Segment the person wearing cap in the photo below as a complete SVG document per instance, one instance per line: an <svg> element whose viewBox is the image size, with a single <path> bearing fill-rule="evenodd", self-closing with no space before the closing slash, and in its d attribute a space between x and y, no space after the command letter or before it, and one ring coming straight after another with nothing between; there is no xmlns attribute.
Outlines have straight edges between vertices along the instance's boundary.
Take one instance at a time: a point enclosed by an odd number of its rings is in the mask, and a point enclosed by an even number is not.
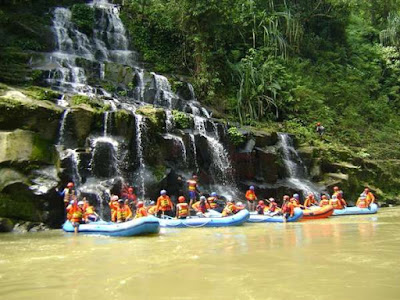
<svg viewBox="0 0 400 300"><path fill-rule="evenodd" d="M212 192L210 196L210 197L207 198L207 201L210 207L210 209L214 209L213 210L217 209L218 205L217 200L218 202L218 196L216 192Z"/></svg>
<svg viewBox="0 0 400 300"><path fill-rule="evenodd" d="M184 196L179 196L178 199L178 203L176 206L176 218L179 219L185 219L188 217L189 211L189 207Z"/></svg>
<svg viewBox="0 0 400 300"><path fill-rule="evenodd" d="M199 201L198 201L192 205L192 207L199 217L200 216L204 216L204 215L210 208L210 207L207 201L205 196L201 196Z"/></svg>
<svg viewBox="0 0 400 300"><path fill-rule="evenodd" d="M279 211L279 208L274 198L273 199L272 197L268 199L269 203L270 203L268 209L268 215L272 216L276 215Z"/></svg>
<svg viewBox="0 0 400 300"><path fill-rule="evenodd" d="M75 235L77 232L78 234L78 229L80 224L83 223L84 210L83 209L84 202L83 201L79 201L79 202L74 201L74 203L72 206L70 211L71 215L71 222L74 228Z"/></svg>
<svg viewBox="0 0 400 300"><path fill-rule="evenodd" d="M337 195L332 195L332 197L329 201L329 205L333 206L334 209L343 209L342 203L337 197Z"/></svg>
<svg viewBox="0 0 400 300"><path fill-rule="evenodd" d="M155 201L151 201L149 205L146 209L147 209L148 214L152 215L156 215L157 213L157 206L155 205Z"/></svg>
<svg viewBox="0 0 400 300"><path fill-rule="evenodd" d="M369 206L373 203L375 203L375 196L371 193L373 192L370 192L369 188L365 188L363 193L364 193L366 198L367 204L367 206Z"/></svg>
<svg viewBox="0 0 400 300"><path fill-rule="evenodd" d="M318 205L317 200L315 198L314 194L310 192L304 202L304 207L309 207Z"/></svg>
<svg viewBox="0 0 400 300"><path fill-rule="evenodd" d="M85 223L95 222L99 220L100 218L100 217L96 212L94 206L90 204L90 202L86 200L86 197L83 198L85 203L83 208L84 212L84 217ZM85 207L86 205L86 209Z"/></svg>
<svg viewBox="0 0 400 300"><path fill-rule="evenodd" d="M257 214L262 215L264 214L264 210L266 207L266 206L263 200L260 200L258 203L257 208L256 206L256 210Z"/></svg>
<svg viewBox="0 0 400 300"><path fill-rule="evenodd" d="M166 215L172 217L173 217L173 204L170 198L167 194L167 191L165 190L161 190L160 192L160 196L158 197L156 207L157 205L157 214L159 218L162 215Z"/></svg>
<svg viewBox="0 0 400 300"><path fill-rule="evenodd" d="M136 212L135 219L143 217L146 217L148 214L144 206L144 203L141 201L140 200L137 204L137 208Z"/></svg>
<svg viewBox="0 0 400 300"><path fill-rule="evenodd" d="M115 213L118 208L119 205L118 204L119 197L116 195L112 195L110 199L109 205L111 212L111 220L112 222L116 222L116 215Z"/></svg>
<svg viewBox="0 0 400 300"><path fill-rule="evenodd" d="M194 174L193 174L191 179L187 180L188 192L190 201L189 202L189 208L193 206L192 205L197 199L197 194L201 193L200 192L198 188L198 176Z"/></svg>
<svg viewBox="0 0 400 300"><path fill-rule="evenodd" d="M294 206L292 201L289 200L291 199L284 198L286 199L282 206L282 207L281 211L282 209L283 219L285 223L288 219L294 215Z"/></svg>
<svg viewBox="0 0 400 300"><path fill-rule="evenodd" d="M366 193L362 193L358 199L356 203L356 206L360 208L368 208L368 203L367 198L365 194Z"/></svg>
<svg viewBox="0 0 400 300"><path fill-rule="evenodd" d="M325 207L323 206L329 205L329 201L327 196L326 195L322 195L321 199L319 203L320 208L321 207Z"/></svg>
<svg viewBox="0 0 400 300"><path fill-rule="evenodd" d="M114 213L113 219L117 221L117 223L120 223L128 221L132 219L133 214L131 210L128 205L125 204L123 199L119 199L118 202L118 206Z"/></svg>
<svg viewBox="0 0 400 300"><path fill-rule="evenodd" d="M254 186L250 186L248 190L246 192L245 197L247 201L249 209L249 211L254 211L255 209L255 201L257 201L258 200L256 194L255 195L255 190Z"/></svg>
<svg viewBox="0 0 400 300"><path fill-rule="evenodd" d="M325 131L325 129L319 121L316 125L316 131L319 135L321 139Z"/></svg>

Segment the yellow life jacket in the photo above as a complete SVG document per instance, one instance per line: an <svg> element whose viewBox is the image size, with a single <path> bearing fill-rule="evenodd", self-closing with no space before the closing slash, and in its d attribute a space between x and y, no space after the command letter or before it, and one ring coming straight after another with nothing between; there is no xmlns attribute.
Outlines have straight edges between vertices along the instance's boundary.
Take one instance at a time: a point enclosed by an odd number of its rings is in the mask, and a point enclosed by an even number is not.
<svg viewBox="0 0 400 300"><path fill-rule="evenodd" d="M188 209L189 207L187 203L179 203L178 205L177 203L178 215L180 217L187 217L188 215Z"/></svg>
<svg viewBox="0 0 400 300"><path fill-rule="evenodd" d="M188 183L188 187L189 191L196 191L197 183L197 181L193 180L188 180L187 183Z"/></svg>

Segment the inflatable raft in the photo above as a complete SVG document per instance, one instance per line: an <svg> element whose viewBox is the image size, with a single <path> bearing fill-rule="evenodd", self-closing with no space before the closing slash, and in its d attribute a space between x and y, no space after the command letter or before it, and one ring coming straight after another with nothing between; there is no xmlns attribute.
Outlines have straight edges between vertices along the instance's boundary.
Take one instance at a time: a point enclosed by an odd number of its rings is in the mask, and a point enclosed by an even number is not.
<svg viewBox="0 0 400 300"><path fill-rule="evenodd" d="M127 222L121 223L106 222L104 221L94 222L86 224L81 224L79 227L79 233L86 234L92 234L112 236L130 236L150 234L158 233L160 228L159 220L153 216L149 216L132 220ZM74 228L70 221L66 221L62 227L64 231L69 232L74 232Z"/></svg>
<svg viewBox="0 0 400 300"><path fill-rule="evenodd" d="M322 207L316 206L314 206L303 210L303 215L302 220L318 219L327 218L333 214L334 210L333 206L329 205L327 205Z"/></svg>
<svg viewBox="0 0 400 300"><path fill-rule="evenodd" d="M250 213L250 217L247 222L254 223L270 222L275 223L281 223L285 222L283 216L276 216L260 215L255 212L253 213L254 212ZM298 208L295 208L294 214L293 216L288 218L287 222L293 222L297 221L302 218L303 214L302 210Z"/></svg>
<svg viewBox="0 0 400 300"><path fill-rule="evenodd" d="M237 214L230 216L225 217L221 217L218 212L213 212L212 216L203 218L197 217L192 217L185 219L159 219L160 225L161 227L174 228L186 228L209 227L220 227L237 226L241 225L248 220L250 213L246 210L240 210Z"/></svg>
<svg viewBox="0 0 400 300"><path fill-rule="evenodd" d="M356 207L347 207L343 209L339 210L335 209L332 215L334 216L351 215L356 215L373 214L377 213L378 209L378 205L374 203L372 204L371 204L369 208L361 208L354 206Z"/></svg>

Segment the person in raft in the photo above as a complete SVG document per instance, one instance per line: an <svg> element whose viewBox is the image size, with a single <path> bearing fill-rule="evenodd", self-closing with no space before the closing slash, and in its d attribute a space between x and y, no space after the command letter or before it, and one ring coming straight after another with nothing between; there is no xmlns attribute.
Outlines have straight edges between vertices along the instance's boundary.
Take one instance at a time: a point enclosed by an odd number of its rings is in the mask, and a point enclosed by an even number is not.
<svg viewBox="0 0 400 300"><path fill-rule="evenodd" d="M280 211L280 210L274 198L272 198L272 197L268 199L269 203L270 203L268 209L267 213L270 217L271 216L277 215Z"/></svg>
<svg viewBox="0 0 400 300"><path fill-rule="evenodd" d="M356 206L360 208L368 208L368 203L367 198L365 194L366 193L362 193L358 199L356 203Z"/></svg>
<svg viewBox="0 0 400 300"><path fill-rule="evenodd" d="M65 207L67 207L71 201L76 200L76 192L74 188L74 184L73 182L69 182L67 185L61 192L56 187L56 192L62 197L63 197Z"/></svg>
<svg viewBox="0 0 400 300"><path fill-rule="evenodd" d="M156 215L157 211L157 206L155 205L155 201L151 201L149 205L146 209L147 209L148 214L152 215Z"/></svg>
<svg viewBox="0 0 400 300"><path fill-rule="evenodd" d="M304 207L309 207L318 205L317 200L315 198L314 194L310 192L306 198L304 202Z"/></svg>
<svg viewBox="0 0 400 300"><path fill-rule="evenodd" d="M372 203L375 203L375 197L372 192L370 192L369 188L365 188L363 193L365 194L366 200L369 207Z"/></svg>
<svg viewBox="0 0 400 300"><path fill-rule="evenodd" d="M343 197L343 191L341 190L340 189L338 186L334 186L333 189L333 195L339 196L338 195L338 194L342 194Z"/></svg>
<svg viewBox="0 0 400 300"><path fill-rule="evenodd" d="M137 201L137 197L134 192L134 188L132 187L128 187L124 189L123 190L121 194L121 198L125 200L128 200L127 203L131 210L135 210L136 208Z"/></svg>
<svg viewBox="0 0 400 300"><path fill-rule="evenodd" d="M246 191L245 197L247 201L248 205L249 211L254 211L256 207L255 202L256 201L258 200L256 194L255 195L255 190L254 186L250 186L249 188L250 189Z"/></svg>
<svg viewBox="0 0 400 300"><path fill-rule="evenodd" d="M320 207L325 207L323 206L329 205L329 201L326 195L322 195L321 200L319 204Z"/></svg>
<svg viewBox="0 0 400 300"><path fill-rule="evenodd" d="M148 214L146 208L145 209L143 201L139 201L136 206L136 212L135 219L143 217L146 217Z"/></svg>
<svg viewBox="0 0 400 300"><path fill-rule="evenodd" d="M112 195L110 199L109 205L111 212L111 220L112 222L116 222L116 215L115 213L118 208L119 205L118 204L119 197L116 195Z"/></svg>
<svg viewBox="0 0 400 300"><path fill-rule="evenodd" d="M233 215L237 213L241 210L244 209L244 206L237 206L234 204L234 200L228 200L225 207L222 212L222 217L225 217Z"/></svg>
<svg viewBox="0 0 400 300"><path fill-rule="evenodd" d="M257 214L262 215L264 214L264 210L266 207L266 206L263 200L260 200L258 203L257 207L256 205L256 210Z"/></svg>
<svg viewBox="0 0 400 300"><path fill-rule="evenodd" d="M192 208L196 211L196 215L200 217L205 217L205 215L204 215L210 208L210 207L207 201L205 196L201 196L199 201L193 204Z"/></svg>
<svg viewBox="0 0 400 300"><path fill-rule="evenodd" d="M86 209L84 206L84 217L85 223L95 222L99 220L100 218L100 217L96 212L94 206L90 204L90 202L85 199L87 198L83 198L86 200Z"/></svg>
<svg viewBox="0 0 400 300"><path fill-rule="evenodd" d="M290 200L291 204L292 202L293 207L303 207L300 203L300 199L299 194L295 193L297 194L293 194L293 196Z"/></svg>
<svg viewBox="0 0 400 300"><path fill-rule="evenodd" d="M210 209L213 209L214 210L218 208L218 202L217 204L218 198L218 196L216 192L212 192L210 196L210 197L207 198L207 201L210 207Z"/></svg>
<svg viewBox="0 0 400 300"><path fill-rule="evenodd" d="M170 198L167 194L167 191L165 190L161 190L160 193L160 197L158 197L156 207L157 205L156 211L157 209L157 216L160 217L166 215L170 217L173 217L173 204Z"/></svg>
<svg viewBox="0 0 400 300"><path fill-rule="evenodd" d="M113 219L116 219L117 223L122 223L131 220L133 216L133 214L131 210L128 205L126 205L124 200L123 199L119 199L118 202L118 206L116 210L114 211L114 215Z"/></svg>
<svg viewBox="0 0 400 300"><path fill-rule="evenodd" d="M83 207L84 203L83 201L79 201L79 202L74 201L70 208L69 213L71 216L71 220L70 220L74 228L74 232L77 233L78 233L78 231L79 225L83 223L84 212Z"/></svg>
<svg viewBox="0 0 400 300"><path fill-rule="evenodd" d="M186 200L184 196L179 196L178 199L178 203L176 206L176 218L179 219L185 219L188 217L189 213L189 206L186 202Z"/></svg>
<svg viewBox="0 0 400 300"><path fill-rule="evenodd" d="M284 222L288 222L286 221L291 217L293 217L294 213L294 208L293 201L290 201L292 200L286 198L285 202L283 203L281 211L282 211L283 217Z"/></svg>
<svg viewBox="0 0 400 300"><path fill-rule="evenodd" d="M189 204L189 208L191 208L194 202L195 203L197 199L197 194L201 192L199 191L198 186L198 179L197 175L193 174L191 179L187 180L188 189L189 199L190 199Z"/></svg>

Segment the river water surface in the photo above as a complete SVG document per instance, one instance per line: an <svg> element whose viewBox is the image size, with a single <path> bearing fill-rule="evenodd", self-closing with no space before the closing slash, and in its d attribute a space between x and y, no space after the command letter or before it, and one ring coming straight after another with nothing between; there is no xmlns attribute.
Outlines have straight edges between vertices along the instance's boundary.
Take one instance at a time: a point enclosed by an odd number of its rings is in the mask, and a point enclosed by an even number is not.
<svg viewBox="0 0 400 300"><path fill-rule="evenodd" d="M0 299L194 299L400 299L400 208L387 208L372 216L332 217L328 219L288 224L249 224L235 228L211 228L162 230L160 236L123 238L71 235L58 230L40 233L0 235Z"/></svg>

